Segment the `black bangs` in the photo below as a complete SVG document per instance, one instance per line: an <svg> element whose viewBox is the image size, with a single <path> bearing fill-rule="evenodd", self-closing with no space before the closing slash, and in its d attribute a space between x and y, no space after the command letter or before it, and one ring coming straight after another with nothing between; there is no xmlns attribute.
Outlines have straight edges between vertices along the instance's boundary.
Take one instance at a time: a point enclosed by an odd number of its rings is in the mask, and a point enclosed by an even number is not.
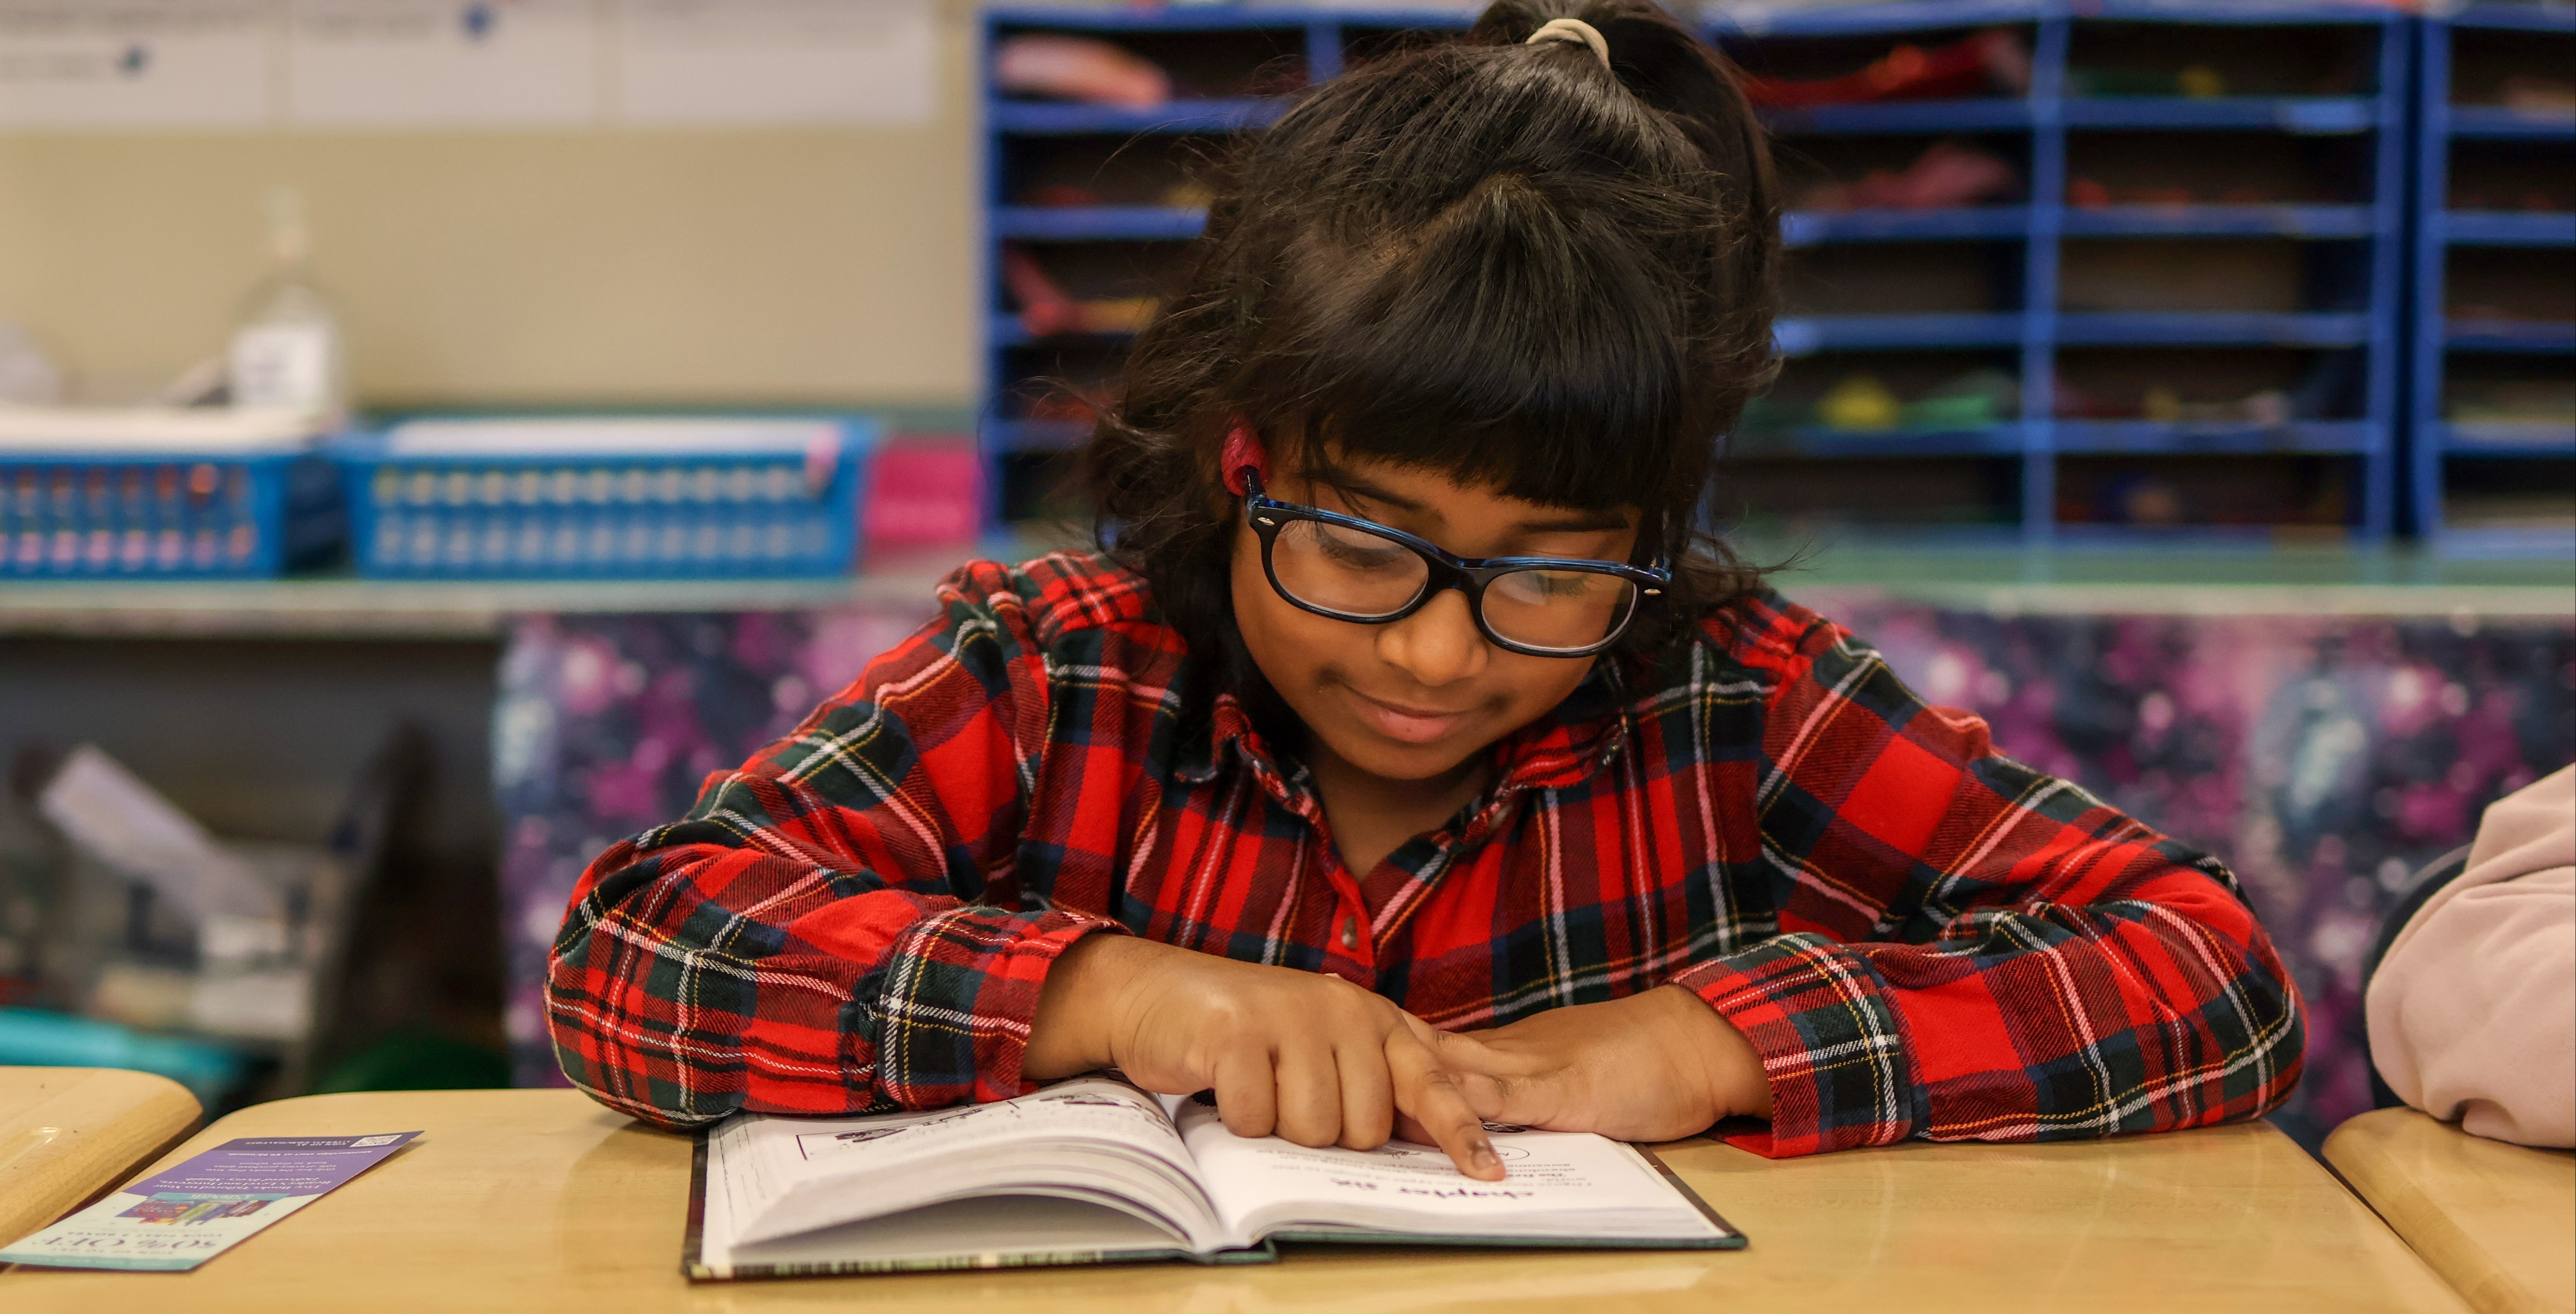
<svg viewBox="0 0 2576 1314"><path fill-rule="evenodd" d="M1690 619L1760 579L1698 525L1719 439L1770 376L1777 218L1765 135L1724 58L1648 0L1499 0L1464 40L1386 55L1316 88L1268 132L1250 135L1223 167L1190 278L1136 340L1083 458L1105 551L1140 574L1190 644L1220 643L1231 615L1230 568L1238 517L1218 465L1225 435L1237 421L1358 456L1429 469L1536 504L1639 512L1639 553L1671 561L1675 585L1621 642L1635 656L1690 628ZM1608 43L1607 66L1586 44L1525 41L1559 16L1588 22Z"/></svg>
<svg viewBox="0 0 2576 1314"><path fill-rule="evenodd" d="M1599 216L1524 176L1486 177L1395 252L1311 251L1298 259L1307 276L1280 286L1255 319L1236 396L1246 414L1278 418L1344 453L1418 466L1532 502L1595 509L1652 506L1672 473L1670 455L1684 436L1689 368L1681 305L1612 235L1598 232Z"/></svg>

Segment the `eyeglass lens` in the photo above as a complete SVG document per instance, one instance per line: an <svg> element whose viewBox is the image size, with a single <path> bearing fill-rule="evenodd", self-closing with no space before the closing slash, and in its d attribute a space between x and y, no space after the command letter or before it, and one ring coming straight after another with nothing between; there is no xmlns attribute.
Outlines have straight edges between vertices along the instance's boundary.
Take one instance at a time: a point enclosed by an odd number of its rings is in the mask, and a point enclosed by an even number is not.
<svg viewBox="0 0 2576 1314"><path fill-rule="evenodd" d="M1362 530L1299 519L1280 527L1270 561L1280 588L1296 601L1358 621L1390 616L1412 604L1428 584L1428 562L1406 545ZM1573 650L1600 643L1622 625L1637 602L1636 585L1620 577L1591 571L1530 569L1494 577L1483 595L1483 622L1499 637L1531 648Z"/></svg>

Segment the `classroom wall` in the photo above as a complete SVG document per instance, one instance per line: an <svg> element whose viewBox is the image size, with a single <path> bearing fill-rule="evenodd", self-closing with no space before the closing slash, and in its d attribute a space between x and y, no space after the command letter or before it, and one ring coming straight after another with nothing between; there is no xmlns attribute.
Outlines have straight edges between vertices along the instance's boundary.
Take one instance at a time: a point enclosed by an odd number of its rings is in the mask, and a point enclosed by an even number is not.
<svg viewBox="0 0 2576 1314"><path fill-rule="evenodd" d="M351 340L356 394L369 406L672 403L966 405L973 393L971 9L941 5L939 111L929 124L886 128L712 131L546 131L0 135L0 319L16 320L69 374L84 399L126 400L220 350L244 297L265 270L266 195L278 183L305 191L318 280L339 306Z"/></svg>

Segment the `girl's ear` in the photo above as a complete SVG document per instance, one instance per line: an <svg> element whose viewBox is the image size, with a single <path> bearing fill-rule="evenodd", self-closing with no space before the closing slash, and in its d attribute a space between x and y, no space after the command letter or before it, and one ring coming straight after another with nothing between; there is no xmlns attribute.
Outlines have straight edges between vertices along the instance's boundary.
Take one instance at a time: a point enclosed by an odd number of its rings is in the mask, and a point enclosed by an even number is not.
<svg viewBox="0 0 2576 1314"><path fill-rule="evenodd" d="M1245 495L1247 486L1242 472L1248 470L1258 476L1266 487L1269 482L1269 469L1266 448L1248 422L1238 417L1228 432L1220 457L1222 477L1227 488L1237 496Z"/></svg>

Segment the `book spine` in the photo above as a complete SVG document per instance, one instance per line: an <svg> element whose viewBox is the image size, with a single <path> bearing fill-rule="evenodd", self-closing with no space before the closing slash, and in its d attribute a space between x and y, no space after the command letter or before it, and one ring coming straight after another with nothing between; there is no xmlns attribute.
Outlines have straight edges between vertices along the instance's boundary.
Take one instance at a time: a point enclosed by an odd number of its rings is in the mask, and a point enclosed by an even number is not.
<svg viewBox="0 0 2576 1314"><path fill-rule="evenodd" d="M922 1260L887 1260L785 1265L734 1265L720 1270L692 1259L683 1270L695 1280L762 1280L828 1276L857 1276L915 1272L992 1270L1185 1260L1203 1264L1275 1262L1276 1250L1226 1251L1204 1256L1178 1247L1128 1250L1092 1249L953 1256Z"/></svg>

